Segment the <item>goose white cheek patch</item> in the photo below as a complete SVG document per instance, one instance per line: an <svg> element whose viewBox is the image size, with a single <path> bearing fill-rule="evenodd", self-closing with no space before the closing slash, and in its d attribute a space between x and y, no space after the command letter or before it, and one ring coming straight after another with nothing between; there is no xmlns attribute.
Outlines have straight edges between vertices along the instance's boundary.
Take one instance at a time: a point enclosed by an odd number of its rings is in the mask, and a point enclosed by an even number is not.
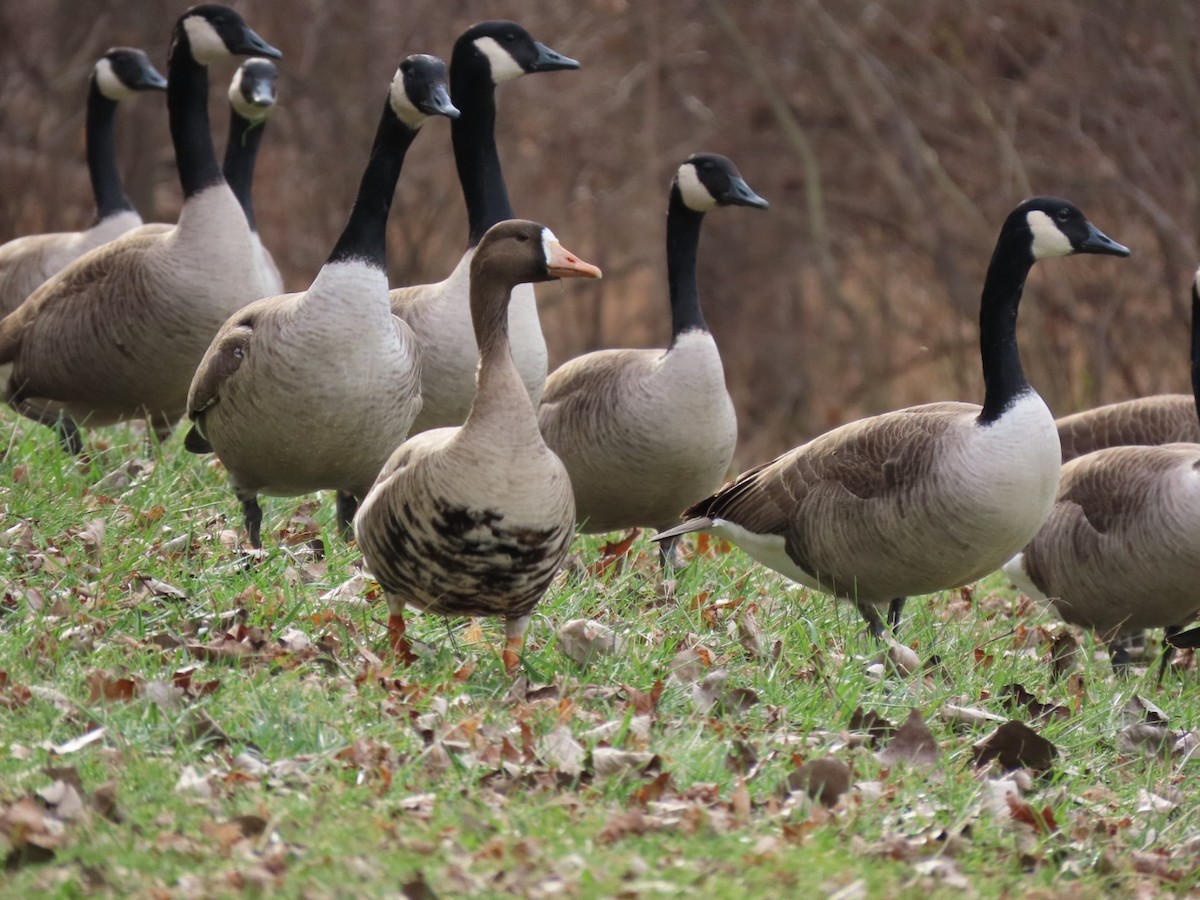
<svg viewBox="0 0 1200 900"><path fill-rule="evenodd" d="M97 62L95 69L96 84L102 95L110 100L117 101L124 99L132 92L115 74L110 59L104 58Z"/></svg>
<svg viewBox="0 0 1200 900"><path fill-rule="evenodd" d="M417 128L422 124L426 115L416 107L408 96L404 86L404 74L398 69L389 88L389 101L394 112L401 121L411 128Z"/></svg>
<svg viewBox="0 0 1200 900"><path fill-rule="evenodd" d="M691 209L698 212L705 212L715 207L716 201L701 181L693 163L684 163L678 170L676 180L684 203Z"/></svg>
<svg viewBox="0 0 1200 900"><path fill-rule="evenodd" d="M558 240L552 231L548 228L542 228L542 243L544 258L547 267L549 268L552 263L553 256L552 251L553 247L558 246Z"/></svg>
<svg viewBox="0 0 1200 900"><path fill-rule="evenodd" d="M183 25L189 41L193 58L198 63L206 65L231 55L224 41L209 21L201 16L192 15L184 20Z"/></svg>
<svg viewBox="0 0 1200 900"><path fill-rule="evenodd" d="M475 40L474 45L489 60L493 81L497 84L518 78L525 74L523 69L517 62L493 37L482 37Z"/></svg>
<svg viewBox="0 0 1200 900"><path fill-rule="evenodd" d="M1034 210L1026 214L1027 222L1033 237L1031 250L1034 259L1038 260L1069 255L1074 251L1069 239L1044 211Z"/></svg>

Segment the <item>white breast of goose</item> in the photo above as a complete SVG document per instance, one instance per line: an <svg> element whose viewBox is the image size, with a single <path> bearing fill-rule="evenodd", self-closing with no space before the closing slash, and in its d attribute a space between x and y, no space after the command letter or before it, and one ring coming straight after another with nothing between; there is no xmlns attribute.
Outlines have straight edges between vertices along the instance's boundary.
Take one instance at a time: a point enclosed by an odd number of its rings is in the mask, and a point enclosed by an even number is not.
<svg viewBox="0 0 1200 900"><path fill-rule="evenodd" d="M250 301L264 296L257 259L250 231L240 206L231 190L222 182L194 195L183 206L177 226L167 233L170 261L179 295L189 295L197 319L217 322L208 335L209 340L227 317Z"/></svg>
<svg viewBox="0 0 1200 900"><path fill-rule="evenodd" d="M264 245L258 232L251 232L251 241L254 247L262 292L265 297L276 296L283 293L283 283L281 275L271 253Z"/></svg>
<svg viewBox="0 0 1200 900"><path fill-rule="evenodd" d="M1034 586L1033 597L1048 600L1065 621L1094 629L1107 637L1122 631L1187 624L1200 608L1200 542L1200 444L1170 444L1159 447L1120 447L1097 451L1074 460L1063 467L1062 495L1079 489L1080 482L1094 482L1100 492L1117 480L1127 483L1124 496L1110 507L1101 498L1088 506L1086 516L1076 501L1059 501L1046 526L1019 560L1018 587ZM1041 584L1034 584L1024 565L1029 566ZM1008 565L1005 571L1012 574L1018 565Z"/></svg>
<svg viewBox="0 0 1200 900"><path fill-rule="evenodd" d="M682 334L669 352L654 350L614 351L614 361L619 360L613 389L599 382L586 407L579 410L580 421L567 422L552 441L571 474L576 495L577 515L588 531L600 532L638 525L662 529L675 523L681 510L720 487L731 462L737 439L736 415L725 385L723 366L712 335L702 330Z"/></svg>
<svg viewBox="0 0 1200 900"><path fill-rule="evenodd" d="M412 428L414 433L437 427L461 425L465 420L474 396L476 371L479 360L469 310L469 276L472 251L465 254L449 277L438 285L439 291L426 291L422 285L414 289L413 298L431 299L436 296L436 302L405 303L403 288L392 295L401 297L394 310L413 328L421 347L423 408ZM514 361L534 405L540 401L547 371L547 350L538 315L534 290L531 284L520 284L513 290L509 310L510 341Z"/></svg>

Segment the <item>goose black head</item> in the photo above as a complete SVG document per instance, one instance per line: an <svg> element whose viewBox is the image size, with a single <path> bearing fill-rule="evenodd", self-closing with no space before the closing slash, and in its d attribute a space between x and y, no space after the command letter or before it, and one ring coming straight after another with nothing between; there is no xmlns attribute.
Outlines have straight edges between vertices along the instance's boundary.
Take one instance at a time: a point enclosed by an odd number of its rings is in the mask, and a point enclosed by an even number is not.
<svg viewBox="0 0 1200 900"><path fill-rule="evenodd" d="M451 102L447 82L447 72L445 64L439 57L423 54L414 54L405 58L397 69L389 91L389 101L393 111L401 121L411 128L418 128L429 115L441 115L451 119L459 118L460 112Z"/></svg>
<svg viewBox="0 0 1200 900"><path fill-rule="evenodd" d="M685 205L696 212L705 212L719 205L738 205L764 209L768 208L768 202L756 194L744 180L731 160L718 154L700 153L691 156L680 166L675 175L675 183Z"/></svg>
<svg viewBox="0 0 1200 900"><path fill-rule="evenodd" d="M562 55L534 39L523 27L512 21L494 20L475 24L461 35L455 45L454 62L471 60L475 64L488 66L494 85L531 73L581 68L578 62Z"/></svg>
<svg viewBox="0 0 1200 900"><path fill-rule="evenodd" d="M251 58L242 63L236 71L230 85L228 96L231 105L242 118L255 123L265 121L273 112L276 102L276 84L278 73L275 64L264 58Z"/></svg>
<svg viewBox="0 0 1200 900"><path fill-rule="evenodd" d="M1024 201L1010 215L1006 226L1028 234L1030 255L1034 261L1079 253L1100 254L1128 257L1131 250L1109 238L1093 225L1076 206L1060 198L1041 196Z"/></svg>
<svg viewBox="0 0 1200 900"><path fill-rule="evenodd" d="M123 47L109 49L97 62L94 69L94 77L98 89L106 98L116 101L123 99L133 92L145 90L165 90L168 82L154 67L145 53L139 49Z"/></svg>
<svg viewBox="0 0 1200 900"><path fill-rule="evenodd" d="M202 65L207 65L232 55L261 56L276 59L282 58L282 53L267 43L247 25L239 14L229 7L217 4L202 4L189 8L180 18L176 28L186 36L193 60Z"/></svg>
<svg viewBox="0 0 1200 900"><path fill-rule="evenodd" d="M580 259L562 246L549 228L528 220L512 219L497 223L487 231L477 247L471 266L472 277L494 278L511 285L567 278L600 278L601 272L599 268Z"/></svg>

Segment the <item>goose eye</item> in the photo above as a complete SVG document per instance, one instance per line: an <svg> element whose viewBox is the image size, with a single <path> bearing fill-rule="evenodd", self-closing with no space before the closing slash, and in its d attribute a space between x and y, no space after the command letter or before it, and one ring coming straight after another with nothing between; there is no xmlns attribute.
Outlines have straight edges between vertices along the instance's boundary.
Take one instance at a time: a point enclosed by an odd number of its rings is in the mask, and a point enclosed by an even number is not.
<svg viewBox="0 0 1200 900"><path fill-rule="evenodd" d="M1065 223L1071 218L1071 214L1070 210L1066 208L1062 208L1057 212L1056 217L1059 221Z"/></svg>
<svg viewBox="0 0 1200 900"><path fill-rule="evenodd" d="M507 33L502 37L506 42L511 43L515 41L516 37L515 33Z"/></svg>
<svg viewBox="0 0 1200 900"><path fill-rule="evenodd" d="M514 238L519 242L529 242L529 235L522 233L517 233Z"/></svg>

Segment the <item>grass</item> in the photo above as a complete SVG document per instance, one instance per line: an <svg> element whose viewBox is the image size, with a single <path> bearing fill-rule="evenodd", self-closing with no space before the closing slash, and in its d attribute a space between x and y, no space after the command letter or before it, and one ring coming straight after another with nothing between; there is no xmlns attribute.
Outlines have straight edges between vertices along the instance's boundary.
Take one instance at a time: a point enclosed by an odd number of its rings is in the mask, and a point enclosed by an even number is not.
<svg viewBox="0 0 1200 900"><path fill-rule="evenodd" d="M534 615L525 654L526 679L512 684L502 672L498 623L456 623L413 615L409 622L422 656L411 669L391 669L373 584L359 580L328 601L320 598L356 575L360 558L334 535L331 502L267 500L264 559L248 569L238 563L236 506L217 465L182 452L176 440L150 454L136 429L98 431L88 472L60 454L48 430L14 424L0 469L5 519L0 535L5 585L0 611L0 851L8 855L0 893L12 896L220 896L248 892L316 897L369 896L953 896L966 887L982 896L1143 894L1196 891L1200 808L1187 800L1191 763L1175 755L1117 748L1124 705L1137 694L1163 707L1177 732L1192 730L1200 708L1195 670L1186 659L1156 692L1152 671L1117 680L1087 637L1073 680L1051 683L1048 641L1064 628L993 576L975 588L911 602L901 638L924 661L936 654L942 665L906 678L871 666L882 654L849 607L795 588L736 552L699 554L664 598L655 579L653 548L642 538L620 571L596 578L602 540L580 538L571 564ZM1057 746L1056 764L1011 807L993 799L1000 771L976 769L971 749L993 726L956 727L944 714L947 703L1010 717L999 690L1012 681L1065 710L1033 727ZM898 724L918 709L940 745L938 765L886 764L847 725L859 705ZM786 788L801 763L829 756L847 765L853 789L829 810ZM596 619L620 633L625 649L578 666L558 646L556 628L574 618ZM760 654L739 639L738 618L748 610L761 630ZM705 676L724 669L725 702L706 710ZM74 785L74 807L55 781ZM601 755L617 770L602 775Z"/></svg>

